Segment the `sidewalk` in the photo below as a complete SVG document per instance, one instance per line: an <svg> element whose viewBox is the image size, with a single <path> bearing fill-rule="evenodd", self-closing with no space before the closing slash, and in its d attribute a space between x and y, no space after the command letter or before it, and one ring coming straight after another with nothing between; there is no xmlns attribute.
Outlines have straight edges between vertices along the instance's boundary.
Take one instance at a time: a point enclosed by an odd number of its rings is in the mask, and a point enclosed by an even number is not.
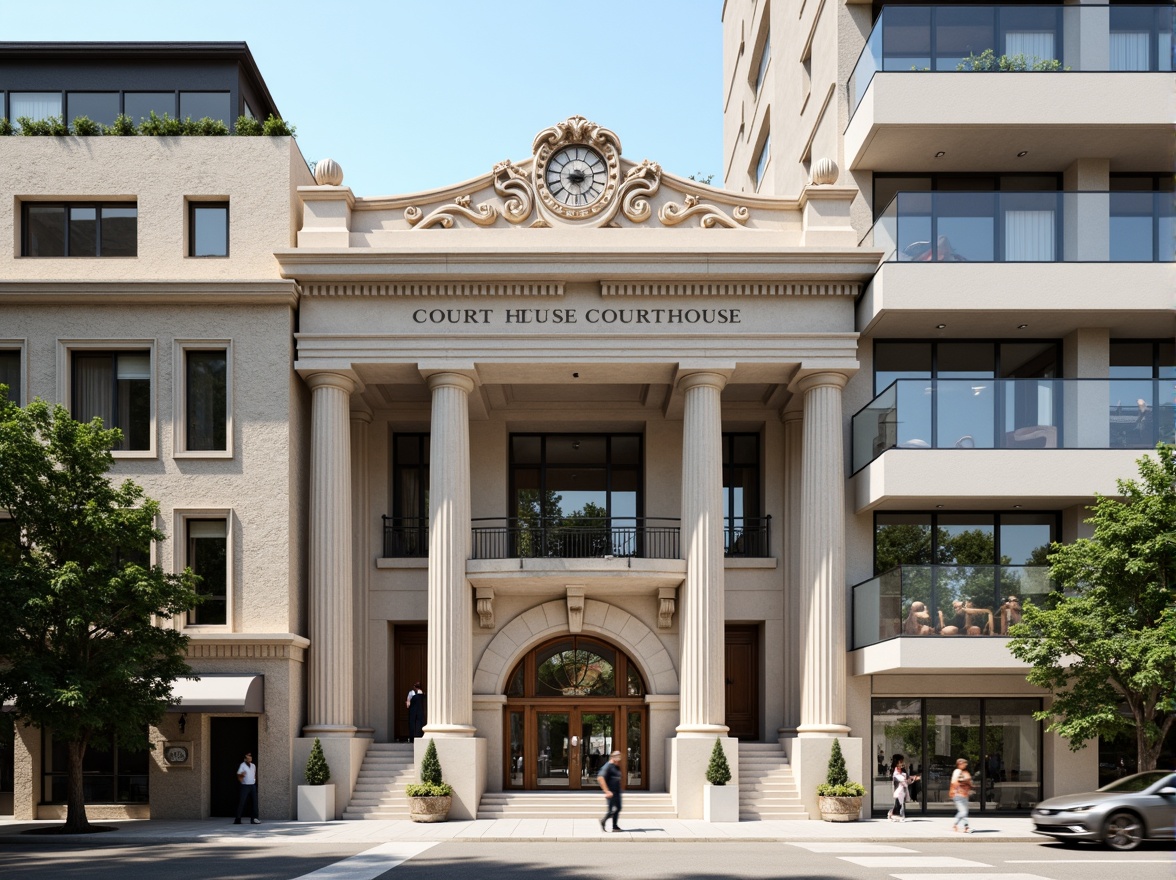
<svg viewBox="0 0 1176 880"><path fill-rule="evenodd" d="M602 834L597 819L510 819L451 821L433 824L415 823L406 820L303 823L288 821L267 821L260 825L233 825L229 819L187 820L123 820L95 823L114 826L118 831L87 835L29 835L20 833L29 828L60 824L59 820L35 822L0 820L0 844L85 845L204 842L363 843L378 843L399 840L521 841L528 842L576 841L580 840L706 842L733 841L781 842L802 841L918 842L941 841L995 841L1040 842L1048 839L1031 833L1032 821L1026 817L979 818L973 822L974 833L968 835L952 832L950 816L932 818L922 817L896 823L875 819L850 823L772 820L731 823L709 823L701 820L641 819L623 820L624 832Z"/></svg>

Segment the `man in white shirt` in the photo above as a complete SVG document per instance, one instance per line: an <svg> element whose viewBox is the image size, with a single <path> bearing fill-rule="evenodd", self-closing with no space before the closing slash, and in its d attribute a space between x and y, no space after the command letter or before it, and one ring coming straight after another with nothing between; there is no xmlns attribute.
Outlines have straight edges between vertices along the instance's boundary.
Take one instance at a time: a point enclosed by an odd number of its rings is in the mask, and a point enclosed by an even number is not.
<svg viewBox="0 0 1176 880"><path fill-rule="evenodd" d="M239 782L240 792L238 807L234 824L240 824L247 800L252 800L251 824L261 824L258 815L257 782L257 765L252 762L252 753L245 753L243 761L238 768L237 777Z"/></svg>

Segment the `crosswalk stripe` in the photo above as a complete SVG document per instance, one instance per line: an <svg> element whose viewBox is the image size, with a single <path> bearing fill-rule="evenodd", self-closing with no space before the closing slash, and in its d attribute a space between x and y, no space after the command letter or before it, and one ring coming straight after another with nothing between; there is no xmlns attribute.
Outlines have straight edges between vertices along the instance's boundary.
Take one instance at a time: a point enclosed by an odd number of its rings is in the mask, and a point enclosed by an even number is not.
<svg viewBox="0 0 1176 880"><path fill-rule="evenodd" d="M315 871L293 878L293 880L371 880L436 845L438 841L430 842L399 842L385 843Z"/></svg>
<svg viewBox="0 0 1176 880"><path fill-rule="evenodd" d="M992 866L985 863L948 856L937 856L912 855L908 856L840 856L839 859L864 867L881 868L984 868Z"/></svg>
<svg viewBox="0 0 1176 880"><path fill-rule="evenodd" d="M1040 875L1024 873L997 874L987 873L967 873L954 872L950 873L915 873L909 874L897 873L889 875L896 880L1051 880Z"/></svg>
<svg viewBox="0 0 1176 880"><path fill-rule="evenodd" d="M788 845L804 849L814 853L823 854L872 854L895 853L914 853L918 851L907 848L888 844L844 842L815 842L813 843L789 843Z"/></svg>

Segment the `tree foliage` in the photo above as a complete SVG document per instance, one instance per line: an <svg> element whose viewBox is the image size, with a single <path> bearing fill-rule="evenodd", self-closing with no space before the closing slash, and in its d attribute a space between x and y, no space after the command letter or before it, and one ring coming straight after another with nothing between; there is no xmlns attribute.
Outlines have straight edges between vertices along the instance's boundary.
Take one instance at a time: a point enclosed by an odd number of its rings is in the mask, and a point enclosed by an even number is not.
<svg viewBox="0 0 1176 880"><path fill-rule="evenodd" d="M191 673L184 660L187 639L178 630L159 627L155 622L186 611L198 601L193 573L167 574L148 562L150 545L166 537L156 526L160 507L129 479L116 486L107 477L120 431L103 429L99 419L87 424L75 422L63 407L35 401L22 409L9 401L0 386L0 508L9 514L0 549L0 700L13 702L18 723L51 730L56 742L66 743L69 759L67 831L88 828L82 785L82 762L88 746L102 748L111 733L118 747L148 748L147 726L159 722L171 701L172 682Z"/></svg>
<svg viewBox="0 0 1176 880"><path fill-rule="evenodd" d="M1055 544L1050 555L1051 577L1064 589L1042 606L1026 603L1021 624L1011 627L1009 648L1013 655L1033 666L1027 680L1055 694L1051 707L1037 714L1050 730L1070 739L1070 749L1077 751L1095 737L1109 738L1134 729L1140 771L1155 769L1165 737L1176 719L1176 541L1176 449L1160 443L1154 456L1138 458L1139 480L1118 480L1122 500L1098 495L1087 523L1094 525L1094 536L1067 545ZM1130 714L1121 713L1124 702Z"/></svg>
<svg viewBox="0 0 1176 880"><path fill-rule="evenodd" d="M723 786L732 779L732 776L720 738L716 737L716 741L711 754L706 774L706 778L709 783L716 786Z"/></svg>
<svg viewBox="0 0 1176 880"><path fill-rule="evenodd" d="M316 736L305 769L305 776L308 785L316 786L327 784L332 776L324 754L320 739Z"/></svg>

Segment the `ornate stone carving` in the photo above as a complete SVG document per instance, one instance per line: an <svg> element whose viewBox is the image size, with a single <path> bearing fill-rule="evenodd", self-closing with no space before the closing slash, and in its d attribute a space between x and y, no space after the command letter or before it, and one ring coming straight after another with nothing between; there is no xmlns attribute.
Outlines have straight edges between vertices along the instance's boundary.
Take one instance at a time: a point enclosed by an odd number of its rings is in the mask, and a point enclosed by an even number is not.
<svg viewBox="0 0 1176 880"><path fill-rule="evenodd" d="M569 631L573 633L580 633L583 629L583 621L585 602L585 588L581 586L574 586L568 585L566 589Z"/></svg>
<svg viewBox="0 0 1176 880"><path fill-rule="evenodd" d="M496 164L493 171L495 192L503 198L502 215L507 221L516 224L525 222L532 213L534 206L534 194L528 174L508 159Z"/></svg>
<svg viewBox="0 0 1176 880"><path fill-rule="evenodd" d="M494 629L495 625L493 605L494 591L489 587L476 587L476 609L479 616L479 627L486 629Z"/></svg>
<svg viewBox="0 0 1176 880"><path fill-rule="evenodd" d="M736 206L728 216L717 207L704 202L697 195L686 195L682 206L672 203L664 204L657 216L664 226L676 226L695 217L699 217L699 225L703 228L739 228L746 223L751 213L746 206Z"/></svg>
<svg viewBox="0 0 1176 880"><path fill-rule="evenodd" d="M831 185L835 183L837 179L839 171L837 164L831 159L827 158L820 158L813 164L811 176L813 185Z"/></svg>
<svg viewBox="0 0 1176 880"><path fill-rule="evenodd" d="M673 624L673 616L676 609L676 599L677 589L673 587L660 587L658 594L658 629L671 629Z"/></svg>
<svg viewBox="0 0 1176 880"><path fill-rule="evenodd" d="M618 194L623 214L626 218L635 223L642 223L649 219L652 212L647 198L656 193L660 186L661 169L658 164L646 159L627 172Z"/></svg>
<svg viewBox="0 0 1176 880"><path fill-rule="evenodd" d="M343 171L341 167L335 160L328 158L324 158L316 163L313 174L317 184L321 186L341 186L343 179Z"/></svg>
<svg viewBox="0 0 1176 880"><path fill-rule="evenodd" d="M481 228L493 225L498 217L498 211L493 205L484 204L471 208L471 196L463 195L455 198L453 203L436 209L426 216L418 206L409 206L404 213L405 220L416 229L425 229L437 226L447 229L454 227L454 216L463 217Z"/></svg>

